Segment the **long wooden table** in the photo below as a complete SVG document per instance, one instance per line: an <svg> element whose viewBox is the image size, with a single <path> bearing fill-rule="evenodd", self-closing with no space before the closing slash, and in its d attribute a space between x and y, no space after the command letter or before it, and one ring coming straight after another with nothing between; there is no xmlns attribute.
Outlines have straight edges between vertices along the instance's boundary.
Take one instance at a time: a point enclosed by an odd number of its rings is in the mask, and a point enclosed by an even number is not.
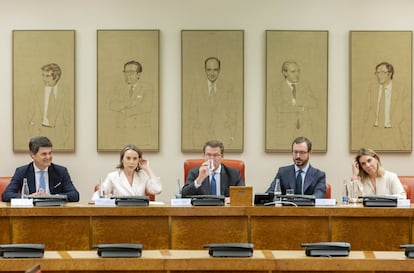
<svg viewBox="0 0 414 273"><path fill-rule="evenodd" d="M151 205L147 207L97 207L93 205L74 203L61 207L12 208L6 203L0 203L0 244L19 243L44 243L47 250L90 250L93 245L105 243L142 243L145 250L173 249L184 250L201 250L204 244L232 242L252 242L256 249L291 250L301 250L301 243L306 242L331 241L343 241L350 242L353 250L376 251L398 251L401 244L413 243L413 222L414 208L381 208L345 207L187 207L176 207Z"/></svg>
<svg viewBox="0 0 414 273"><path fill-rule="evenodd" d="M348 257L325 258L316 257L306 257L304 251L287 251L255 250L252 258L214 258L209 256L207 251L195 250L144 250L141 258L101 258L97 256L96 251L47 251L42 259L8 259L0 258L0 271L17 272L22 272L36 264L40 264L42 272L121 272L125 271L132 272L210 272L214 271L227 272L342 272L412 272L414 265L414 259L406 259L403 252L352 251Z"/></svg>

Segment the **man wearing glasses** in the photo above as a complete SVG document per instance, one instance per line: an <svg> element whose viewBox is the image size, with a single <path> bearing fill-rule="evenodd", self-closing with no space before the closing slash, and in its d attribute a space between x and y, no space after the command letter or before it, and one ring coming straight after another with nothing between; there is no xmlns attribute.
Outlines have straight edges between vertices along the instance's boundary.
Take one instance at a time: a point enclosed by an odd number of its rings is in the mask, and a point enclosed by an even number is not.
<svg viewBox="0 0 414 273"><path fill-rule="evenodd" d="M113 93L109 103L109 107L113 121L114 127L113 129L117 132L118 139L113 139L117 146L121 147L130 142L139 143L141 148L144 148L151 143L151 136L153 123L151 119L153 111L153 89L151 84L142 80L141 78L143 70L141 63L134 60L132 60L124 64L123 74L124 78L123 82Z"/></svg>
<svg viewBox="0 0 414 273"><path fill-rule="evenodd" d="M200 167L191 169L186 179L186 183L182 190L182 196L199 195L221 195L229 197L229 186L243 186L245 185L239 170L225 166L221 161L224 156L224 146L222 142L215 140L210 140L205 143L203 147L203 153L205 161L201 165Z"/></svg>
<svg viewBox="0 0 414 273"><path fill-rule="evenodd" d="M312 154L312 144L310 140L305 137L297 137L292 144L292 156L294 164L289 166L280 167L274 179L266 192L273 193L275 187L276 179L280 180L282 195L285 195L287 189L293 189L295 194L302 195L313 195L317 198L325 198L326 192L326 176L324 172L311 166L309 162L310 155Z"/></svg>

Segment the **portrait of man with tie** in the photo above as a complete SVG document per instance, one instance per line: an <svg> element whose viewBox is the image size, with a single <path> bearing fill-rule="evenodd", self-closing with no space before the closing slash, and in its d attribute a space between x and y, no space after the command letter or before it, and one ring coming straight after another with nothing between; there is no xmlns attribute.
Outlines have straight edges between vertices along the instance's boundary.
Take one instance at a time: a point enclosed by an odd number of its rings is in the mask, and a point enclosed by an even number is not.
<svg viewBox="0 0 414 273"><path fill-rule="evenodd" d="M191 120L191 132L192 142L195 147L203 145L206 139L221 139L225 140L227 146L231 147L235 139L238 125L237 116L240 108L235 103L235 95L232 86L227 82L219 77L221 68L221 62L218 58L213 56L208 58L204 61L205 79L195 87L190 106L191 110L190 118Z"/></svg>
<svg viewBox="0 0 414 273"><path fill-rule="evenodd" d="M129 143L134 143L143 151L159 151L159 145L159 57L159 30L98 30L97 43L98 47L97 64L97 147L98 151L119 151Z"/></svg>
<svg viewBox="0 0 414 273"><path fill-rule="evenodd" d="M292 139L304 135L313 140L313 152L325 152L327 148L328 102L328 31L298 31L266 30L266 86L265 151L270 152L290 152Z"/></svg>
<svg viewBox="0 0 414 273"><path fill-rule="evenodd" d="M237 152L243 151L243 102L244 98L243 79L243 31L210 31L182 31L182 46L183 57L182 66L182 152L198 152L203 146L206 139L220 139L226 147L226 151Z"/></svg>
<svg viewBox="0 0 414 273"><path fill-rule="evenodd" d="M403 132L410 128L411 112L411 100L410 93L398 78L394 65L389 62L380 62L375 66L374 75L376 82L370 85L367 93L363 95L365 103L362 113L361 118L366 127L362 132L362 141L369 142L372 138L376 144L370 144L376 146L376 148L382 149L388 146L390 142L401 147L410 147L410 134Z"/></svg>
<svg viewBox="0 0 414 273"><path fill-rule="evenodd" d="M412 146L412 31L350 31L350 115L351 119L350 128L350 144L352 152L357 152L364 146L376 151L383 151L412 152Z"/></svg>
<svg viewBox="0 0 414 273"><path fill-rule="evenodd" d="M323 122L320 118L320 108L322 104L311 88L309 83L301 80L301 70L297 61L293 60L287 60L282 63L281 71L282 77L278 85L273 89L269 95L270 99L268 102L270 106L273 123L271 126L277 131L278 137L271 140L276 149L285 149L289 147L292 139L301 135L308 135L309 137L316 138L316 134L321 132Z"/></svg>
<svg viewBox="0 0 414 273"><path fill-rule="evenodd" d="M154 109L153 104L153 89L151 83L142 80L143 67L139 61L132 60L125 63L122 71L124 80L113 92L108 105L110 113L114 118L113 129L117 133L113 135L112 142L118 146L122 146L125 144L133 141L139 143L143 147L149 147L151 143L152 131L153 124L152 119Z"/></svg>
<svg viewBox="0 0 414 273"><path fill-rule="evenodd" d="M41 75L43 84L34 87L31 92L30 97L29 104L27 108L28 132L28 136L39 135L43 135L47 136L56 143L57 149L67 149L71 147L71 135L74 130L73 96L73 91L62 84L60 84L62 76L62 69L57 63L49 63L41 66Z"/></svg>
<svg viewBox="0 0 414 273"><path fill-rule="evenodd" d="M53 142L55 151L71 152L75 151L75 92L76 88L75 81L75 30L13 30L13 151L26 152L28 140L34 136L42 135L47 137Z"/></svg>

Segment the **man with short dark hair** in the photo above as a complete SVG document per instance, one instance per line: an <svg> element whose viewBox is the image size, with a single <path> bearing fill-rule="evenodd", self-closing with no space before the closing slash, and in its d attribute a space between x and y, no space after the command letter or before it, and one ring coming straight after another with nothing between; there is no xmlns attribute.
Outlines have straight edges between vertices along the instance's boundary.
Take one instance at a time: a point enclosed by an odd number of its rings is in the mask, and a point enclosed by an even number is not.
<svg viewBox="0 0 414 273"><path fill-rule="evenodd" d="M26 178L29 188L29 197L59 194L67 195L68 201L75 202L79 201L79 193L74 186L69 174L66 168L52 163L52 142L46 137L40 136L31 138L29 145L30 154L33 160L33 162L17 168L12 178L10 183L2 194L2 200L6 202L10 202L12 198L20 198L21 194L20 191L22 187L24 178Z"/></svg>
<svg viewBox="0 0 414 273"><path fill-rule="evenodd" d="M236 169L228 167L221 163L224 156L224 146L222 142L215 140L205 142L203 149L204 161L200 167L191 169L186 179L186 183L182 190L182 196L197 195L223 195L227 197L229 196L229 186L244 186L244 182L241 175L240 171Z"/></svg>
<svg viewBox="0 0 414 273"><path fill-rule="evenodd" d="M274 179L266 192L273 193L275 188L276 179L280 179L280 183L282 192L282 196L286 194L286 189L294 189L294 194L305 195L313 195L317 198L325 198L326 192L326 176L324 172L311 166L309 163L310 156L312 153L312 144L310 140L305 137L297 137L292 144L292 157L295 164L288 166L280 167Z"/></svg>

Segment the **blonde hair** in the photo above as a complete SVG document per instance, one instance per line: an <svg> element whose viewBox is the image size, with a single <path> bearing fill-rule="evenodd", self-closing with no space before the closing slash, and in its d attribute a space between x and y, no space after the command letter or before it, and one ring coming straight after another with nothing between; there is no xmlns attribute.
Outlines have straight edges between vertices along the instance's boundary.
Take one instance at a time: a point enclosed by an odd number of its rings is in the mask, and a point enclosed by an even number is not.
<svg viewBox="0 0 414 273"><path fill-rule="evenodd" d="M355 161L357 161L359 166L359 175L361 178L361 180L365 180L365 179L369 178L369 177L368 173L365 172L362 167L359 160L362 156L370 156L377 159L378 163L377 168L377 177L383 177L383 176L385 172L384 168L382 166L379 156L374 150L362 148L362 149L359 150L357 156L355 157Z"/></svg>

